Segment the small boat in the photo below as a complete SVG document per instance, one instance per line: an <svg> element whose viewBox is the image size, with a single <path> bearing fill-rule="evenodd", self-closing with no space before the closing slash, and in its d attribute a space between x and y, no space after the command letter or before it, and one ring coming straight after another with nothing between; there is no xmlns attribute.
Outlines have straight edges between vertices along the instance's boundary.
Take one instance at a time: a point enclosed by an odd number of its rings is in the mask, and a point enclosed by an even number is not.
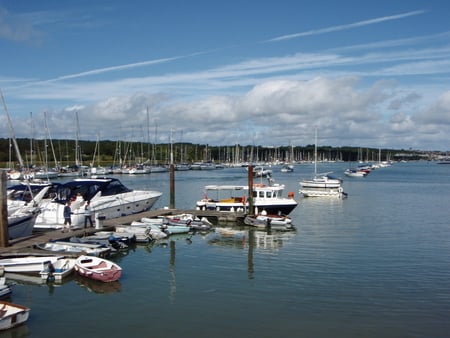
<svg viewBox="0 0 450 338"><path fill-rule="evenodd" d="M66 258L58 260L54 263L45 263L44 268L40 271L40 275L43 280L48 281L52 281L61 282L63 278L69 275L73 272L76 260L77 259L71 258Z"/></svg>
<svg viewBox="0 0 450 338"><path fill-rule="evenodd" d="M191 214L179 214L181 215L168 216L163 220L163 224L170 226L186 226L190 227L190 230L196 230L203 231L211 229L211 223L204 217L200 219Z"/></svg>
<svg viewBox="0 0 450 338"><path fill-rule="evenodd" d="M247 215L244 220L245 224L253 226L260 228L268 228L276 230L288 230L293 229L292 220L290 217L283 215L268 215L260 214L255 216L251 216Z"/></svg>
<svg viewBox="0 0 450 338"><path fill-rule="evenodd" d="M54 241L36 245L36 249L37 248L48 251L62 253L66 253L83 254L95 256L105 256L111 253L112 247L101 244L83 243L79 243L60 241Z"/></svg>
<svg viewBox="0 0 450 338"><path fill-rule="evenodd" d="M123 232L135 234L137 242L145 242L145 239L165 239L168 235L160 229L160 226L138 221L134 221L129 225L122 225L116 226L116 232L120 233Z"/></svg>
<svg viewBox="0 0 450 338"><path fill-rule="evenodd" d="M351 177L366 177L369 173L370 172L362 169L354 168L349 168L350 169L346 169L344 172L345 175Z"/></svg>
<svg viewBox="0 0 450 338"><path fill-rule="evenodd" d="M282 166L280 170L282 172L293 172L294 170L294 166L290 164L286 164Z"/></svg>
<svg viewBox="0 0 450 338"><path fill-rule="evenodd" d="M115 263L105 259L99 257L87 256L83 255L78 257L75 264L75 269L79 275L95 280L106 282L110 282L117 281L121 277L122 271L121 267Z"/></svg>
<svg viewBox="0 0 450 338"><path fill-rule="evenodd" d="M0 277L0 298L3 298L8 296L12 293L12 289L11 288L6 282L6 278L4 277Z"/></svg>
<svg viewBox="0 0 450 338"><path fill-rule="evenodd" d="M191 229L190 226L185 224L177 225L169 223L168 224L164 224L161 226L161 230L169 235L176 234L180 234L187 233L192 230Z"/></svg>
<svg viewBox="0 0 450 338"><path fill-rule="evenodd" d="M25 256L27 257L10 258L0 259L0 266L3 266L4 272L27 273L39 273L43 268L43 264L49 262L53 264L59 259L63 257L59 256Z"/></svg>
<svg viewBox="0 0 450 338"><path fill-rule="evenodd" d="M30 309L28 307L4 301L0 301L0 330L4 330L12 328L24 323L28 320Z"/></svg>

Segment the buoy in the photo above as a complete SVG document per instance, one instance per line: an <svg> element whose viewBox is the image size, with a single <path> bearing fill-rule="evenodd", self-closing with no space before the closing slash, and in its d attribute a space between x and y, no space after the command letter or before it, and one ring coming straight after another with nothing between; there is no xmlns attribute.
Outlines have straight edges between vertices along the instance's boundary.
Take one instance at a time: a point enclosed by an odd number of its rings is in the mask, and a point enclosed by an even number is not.
<svg viewBox="0 0 450 338"><path fill-rule="evenodd" d="M288 192L288 198L289 198L293 199L294 197L294 192L290 191L292 192Z"/></svg>

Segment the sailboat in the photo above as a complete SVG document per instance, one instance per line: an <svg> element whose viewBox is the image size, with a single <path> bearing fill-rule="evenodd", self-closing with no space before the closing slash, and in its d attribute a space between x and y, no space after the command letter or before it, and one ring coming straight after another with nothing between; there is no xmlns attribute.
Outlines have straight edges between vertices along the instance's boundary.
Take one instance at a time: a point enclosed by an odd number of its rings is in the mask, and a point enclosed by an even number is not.
<svg viewBox="0 0 450 338"><path fill-rule="evenodd" d="M306 179L299 182L300 186L299 192L305 197L327 197L332 196L339 197L346 196L343 190L342 185L342 179L330 178L329 176L332 172L317 174L317 128L315 131L314 165L314 175L312 179Z"/></svg>

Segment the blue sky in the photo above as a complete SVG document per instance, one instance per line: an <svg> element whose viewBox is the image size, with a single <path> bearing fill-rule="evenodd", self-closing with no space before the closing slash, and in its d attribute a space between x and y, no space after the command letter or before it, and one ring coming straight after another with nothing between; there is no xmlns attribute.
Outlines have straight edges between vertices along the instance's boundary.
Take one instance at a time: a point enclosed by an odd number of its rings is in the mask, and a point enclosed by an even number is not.
<svg viewBox="0 0 450 338"><path fill-rule="evenodd" d="M382 147L429 150L450 150L450 1L289 1L116 1L23 1L1 0L0 5L0 85L12 122L16 137L64 138L97 139L167 142L172 133L173 140L214 145L251 144L268 146L314 144L314 128L318 129L319 144L337 146ZM0 114L0 137L7 138L10 134L6 121L6 113ZM76 126L78 116L80 131Z"/></svg>

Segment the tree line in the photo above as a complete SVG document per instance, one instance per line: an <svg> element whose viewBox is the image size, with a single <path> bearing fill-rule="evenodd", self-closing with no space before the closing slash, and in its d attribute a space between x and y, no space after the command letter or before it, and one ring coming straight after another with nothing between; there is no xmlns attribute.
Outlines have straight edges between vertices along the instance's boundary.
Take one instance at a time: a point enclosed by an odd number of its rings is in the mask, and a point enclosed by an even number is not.
<svg viewBox="0 0 450 338"><path fill-rule="evenodd" d="M265 146L241 145L212 146L207 144L177 143L170 144L164 143L158 144L135 142L125 142L105 140L97 141L52 140L20 138L16 140L25 166L39 165L58 166L74 165L77 158L83 165L102 165L146 163L168 164L173 155L174 162L179 163L207 162L212 161L218 163L236 163L241 162L312 161L314 157L314 145L269 147ZM410 160L420 159L421 155L409 150L382 149L374 148L318 146L317 150L318 160L329 161L366 161L391 160L398 159L399 154L407 155ZM11 162L17 168L18 160L14 147L10 139L0 139L0 163L7 168Z"/></svg>

